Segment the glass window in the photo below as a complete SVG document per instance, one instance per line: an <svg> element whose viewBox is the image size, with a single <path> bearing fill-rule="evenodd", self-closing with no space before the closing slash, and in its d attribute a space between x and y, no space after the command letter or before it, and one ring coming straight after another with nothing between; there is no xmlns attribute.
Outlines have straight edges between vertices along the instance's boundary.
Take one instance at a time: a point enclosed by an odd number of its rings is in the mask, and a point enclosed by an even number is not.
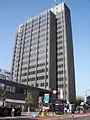
<svg viewBox="0 0 90 120"><path fill-rule="evenodd" d="M22 70L27 70L27 67L23 67Z"/></svg>
<svg viewBox="0 0 90 120"><path fill-rule="evenodd" d="M61 77L57 79L60 81L63 81L63 77Z"/></svg>
<svg viewBox="0 0 90 120"><path fill-rule="evenodd" d="M63 49L63 46L61 46L57 49Z"/></svg>
<svg viewBox="0 0 90 120"><path fill-rule="evenodd" d="M41 60L45 60L45 57L47 56L38 56L38 61Z"/></svg>
<svg viewBox="0 0 90 120"><path fill-rule="evenodd" d="M63 31L58 31L57 34L61 34L62 32Z"/></svg>
<svg viewBox="0 0 90 120"><path fill-rule="evenodd" d="M31 57L30 62L35 62L36 60L36 58L32 58Z"/></svg>
<svg viewBox="0 0 90 120"><path fill-rule="evenodd" d="M60 53L56 53L59 55L63 55L63 52L58 52Z"/></svg>
<svg viewBox="0 0 90 120"><path fill-rule="evenodd" d="M38 51L38 54L42 54L45 53L45 50L42 50Z"/></svg>
<svg viewBox="0 0 90 120"><path fill-rule="evenodd" d="M38 72L36 73L40 73L45 72L45 69L41 69L36 71Z"/></svg>
<svg viewBox="0 0 90 120"><path fill-rule="evenodd" d="M45 66L45 63L40 63L42 64L38 64L38 67L43 66Z"/></svg>
<svg viewBox="0 0 90 120"><path fill-rule="evenodd" d="M5 84L1 83L0 82L0 87L3 91L4 90Z"/></svg>
<svg viewBox="0 0 90 120"><path fill-rule="evenodd" d="M41 87L45 86L44 85L44 83L41 83Z"/></svg>
<svg viewBox="0 0 90 120"><path fill-rule="evenodd" d="M31 75L35 74L35 71L31 71L30 73L29 71L29 75Z"/></svg>
<svg viewBox="0 0 90 120"><path fill-rule="evenodd" d="M63 61L63 58L59 58L58 61L59 62Z"/></svg>
<svg viewBox="0 0 90 120"><path fill-rule="evenodd" d="M61 68L65 65L61 64L57 66L59 67L57 68Z"/></svg>
<svg viewBox="0 0 90 120"><path fill-rule="evenodd" d="M67 91L65 91L65 95L67 95Z"/></svg>
<svg viewBox="0 0 90 120"><path fill-rule="evenodd" d="M27 82L27 80L25 79L20 80L23 82Z"/></svg>
<svg viewBox="0 0 90 120"><path fill-rule="evenodd" d="M58 71L58 74L63 74L63 71Z"/></svg>
<svg viewBox="0 0 90 120"><path fill-rule="evenodd" d="M46 82L46 86L48 86L48 82Z"/></svg>
<svg viewBox="0 0 90 120"><path fill-rule="evenodd" d="M10 92L10 86L8 85L6 85L6 91L9 92Z"/></svg>
<svg viewBox="0 0 90 120"><path fill-rule="evenodd" d="M36 80L41 80L45 78L45 76L40 76L36 78L38 79Z"/></svg>
<svg viewBox="0 0 90 120"><path fill-rule="evenodd" d="M15 93L15 87L13 86L11 86L11 92Z"/></svg>
<svg viewBox="0 0 90 120"><path fill-rule="evenodd" d="M30 77L28 81L35 81L35 77L31 78Z"/></svg>
<svg viewBox="0 0 90 120"><path fill-rule="evenodd" d="M61 88L65 87L64 86L64 84L57 85Z"/></svg>
<svg viewBox="0 0 90 120"><path fill-rule="evenodd" d="M61 39L62 38L62 34L61 36L58 36L57 39Z"/></svg>
<svg viewBox="0 0 90 120"><path fill-rule="evenodd" d="M22 73L22 76L27 76L27 73Z"/></svg>
<svg viewBox="0 0 90 120"><path fill-rule="evenodd" d="M36 66L37 65L33 65L29 66L29 68L35 68Z"/></svg>

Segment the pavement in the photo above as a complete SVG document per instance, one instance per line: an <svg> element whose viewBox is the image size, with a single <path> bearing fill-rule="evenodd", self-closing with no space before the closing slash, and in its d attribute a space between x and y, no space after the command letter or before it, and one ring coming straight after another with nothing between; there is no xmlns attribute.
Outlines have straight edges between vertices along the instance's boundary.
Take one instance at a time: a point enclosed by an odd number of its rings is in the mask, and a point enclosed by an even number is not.
<svg viewBox="0 0 90 120"><path fill-rule="evenodd" d="M41 117L33 118L32 117L27 115L28 116L24 116L10 117L0 117L0 120L90 120L90 113L86 114L76 114L72 115L74 114L70 115L57 115L51 116L47 117L49 116L45 117Z"/></svg>

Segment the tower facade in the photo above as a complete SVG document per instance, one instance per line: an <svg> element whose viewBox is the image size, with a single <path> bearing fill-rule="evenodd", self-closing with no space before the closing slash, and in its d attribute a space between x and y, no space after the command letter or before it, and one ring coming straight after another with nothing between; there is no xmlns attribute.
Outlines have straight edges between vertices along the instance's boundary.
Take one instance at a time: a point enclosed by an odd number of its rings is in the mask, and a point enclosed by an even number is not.
<svg viewBox="0 0 90 120"><path fill-rule="evenodd" d="M66 4L62 3L62 4L57 5L54 7L35 17L30 19L18 27L17 33L16 34L16 38L14 52L12 66L12 77L13 81L14 81L29 85L46 89L50 89L52 90L56 89L58 94L58 97L60 100L61 96L61 90L62 92L62 99L70 101L75 101L76 97L75 86L75 82L74 63L73 50L72 35L71 22L70 11Z"/></svg>

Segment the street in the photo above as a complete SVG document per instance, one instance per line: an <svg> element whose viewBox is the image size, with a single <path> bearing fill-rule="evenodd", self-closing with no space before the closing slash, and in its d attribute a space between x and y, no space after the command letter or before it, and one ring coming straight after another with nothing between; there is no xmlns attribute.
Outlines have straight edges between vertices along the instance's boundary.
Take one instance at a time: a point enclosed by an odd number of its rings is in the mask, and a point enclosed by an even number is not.
<svg viewBox="0 0 90 120"><path fill-rule="evenodd" d="M0 117L0 120L90 120L90 114L83 114L81 115L77 114L79 115L76 115L72 116L74 115L69 115L57 116L43 117L32 118L29 116L25 116L11 117Z"/></svg>

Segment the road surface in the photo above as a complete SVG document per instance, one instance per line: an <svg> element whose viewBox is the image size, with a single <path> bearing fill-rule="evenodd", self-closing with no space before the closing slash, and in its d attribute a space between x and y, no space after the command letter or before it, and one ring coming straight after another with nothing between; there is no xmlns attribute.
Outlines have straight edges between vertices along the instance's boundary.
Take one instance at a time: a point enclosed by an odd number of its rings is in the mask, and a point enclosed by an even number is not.
<svg viewBox="0 0 90 120"><path fill-rule="evenodd" d="M26 116L12 117L0 117L0 120L90 120L90 114L80 114L76 115L72 116L74 115L66 115L58 116L44 117L31 118L30 116Z"/></svg>

